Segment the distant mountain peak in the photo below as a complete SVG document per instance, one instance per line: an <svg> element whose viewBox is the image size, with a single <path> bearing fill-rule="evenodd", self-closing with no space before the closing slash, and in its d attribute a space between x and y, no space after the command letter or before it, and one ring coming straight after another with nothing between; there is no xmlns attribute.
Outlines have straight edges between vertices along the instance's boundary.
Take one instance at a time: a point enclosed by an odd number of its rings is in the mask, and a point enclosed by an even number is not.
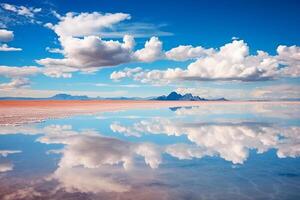
<svg viewBox="0 0 300 200"><path fill-rule="evenodd" d="M202 98L198 96L194 96L190 93L185 93L187 94L182 95L174 91L167 95L163 95L156 98L154 98L154 100L177 101L228 101L224 98L216 99L208 99Z"/></svg>
<svg viewBox="0 0 300 200"><path fill-rule="evenodd" d="M69 94L61 93L59 94L57 94L49 98L49 99L58 100L85 100L89 99L89 97L84 95L78 96L75 95L75 96Z"/></svg>

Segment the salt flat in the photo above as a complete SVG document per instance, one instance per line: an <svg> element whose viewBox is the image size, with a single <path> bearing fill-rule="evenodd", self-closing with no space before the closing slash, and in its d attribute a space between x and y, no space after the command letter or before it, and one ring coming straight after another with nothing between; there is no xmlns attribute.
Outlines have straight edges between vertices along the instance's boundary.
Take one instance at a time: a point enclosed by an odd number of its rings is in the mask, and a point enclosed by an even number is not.
<svg viewBox="0 0 300 200"><path fill-rule="evenodd" d="M191 106L208 105L238 105L244 104L271 105L296 104L300 104L300 102L267 102L245 101L157 101L111 100L89 100L85 101L77 100L23 100L11 100L9 101L0 101L0 125L15 125L33 122L39 122L48 119L66 117L73 115L84 114L93 114L108 111L117 111L119 110L147 108L152 109L166 107Z"/></svg>

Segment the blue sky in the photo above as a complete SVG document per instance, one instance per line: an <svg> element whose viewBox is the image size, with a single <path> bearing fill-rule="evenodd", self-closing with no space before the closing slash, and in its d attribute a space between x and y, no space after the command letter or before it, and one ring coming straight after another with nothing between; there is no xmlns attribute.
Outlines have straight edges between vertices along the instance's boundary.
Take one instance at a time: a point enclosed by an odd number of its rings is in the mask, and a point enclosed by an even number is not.
<svg viewBox="0 0 300 200"><path fill-rule="evenodd" d="M66 93L108 97L119 96L138 96L142 97L166 94L174 90L183 93L189 92L208 98L225 97L231 99L265 99L300 98L300 37L300 18L298 12L300 5L298 1L160 1L131 1L117 0L103 1L79 0L72 3L68 1L1 1L0 17L0 96L26 96L43 97L62 92ZM122 42L125 35L127 42Z"/></svg>

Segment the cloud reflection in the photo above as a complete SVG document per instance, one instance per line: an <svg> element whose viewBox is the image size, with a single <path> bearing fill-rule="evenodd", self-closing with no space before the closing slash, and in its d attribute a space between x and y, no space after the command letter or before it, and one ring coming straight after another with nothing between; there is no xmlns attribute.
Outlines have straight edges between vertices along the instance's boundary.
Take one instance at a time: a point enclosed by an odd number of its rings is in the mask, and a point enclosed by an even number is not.
<svg viewBox="0 0 300 200"><path fill-rule="evenodd" d="M8 160L3 160L3 157L8 157L10 154L21 153L21 151L15 150L0 150L0 173L4 172L11 171L13 170L14 166L12 162Z"/></svg>
<svg viewBox="0 0 300 200"><path fill-rule="evenodd" d="M247 103L239 103L225 104L227 105L221 104L205 104L197 106L185 107L178 107L170 108L170 110L174 111L176 115L183 116L189 116L189 115L201 117L202 116L212 115L237 114L250 114L261 117L281 118L286 119L298 119L300 115L300 107L298 102L281 103L279 102L257 102L253 103L249 102ZM276 115L273 114L276 113Z"/></svg>
<svg viewBox="0 0 300 200"><path fill-rule="evenodd" d="M14 165L10 162L2 162L4 163L0 163L0 173L9 171L13 170Z"/></svg>
<svg viewBox="0 0 300 200"><path fill-rule="evenodd" d="M272 124L256 123L182 123L164 118L157 118L159 119L147 120L143 120L133 124L132 126L123 126L118 123L111 124L111 129L115 132L124 133L125 135L140 136L147 133L150 134L163 134L169 136L184 136L194 144L175 144L165 147L165 151L175 157L182 159L190 159L193 157L200 158L204 156L219 156L222 158L235 164L242 164L247 160L250 150L255 149L258 153L262 153L272 149L277 149L277 156L281 158L290 157L298 157L300 154L300 127L278 127ZM132 130L134 134L129 134Z"/></svg>
<svg viewBox="0 0 300 200"><path fill-rule="evenodd" d="M45 134L38 138L37 141L46 144L65 144L64 148L58 151L49 151L56 153L61 153L62 155L57 168L53 174L49 178L49 180L55 180L59 182L60 186L70 193L75 191L99 193L102 192L123 192L131 190L131 184L139 179L135 173L135 163L138 157L143 157L146 164L153 168L157 168L161 161L160 154L154 144L142 143L132 143L112 138L106 137L95 131L89 130L85 130L80 132L72 130L71 126L52 125L44 128Z"/></svg>

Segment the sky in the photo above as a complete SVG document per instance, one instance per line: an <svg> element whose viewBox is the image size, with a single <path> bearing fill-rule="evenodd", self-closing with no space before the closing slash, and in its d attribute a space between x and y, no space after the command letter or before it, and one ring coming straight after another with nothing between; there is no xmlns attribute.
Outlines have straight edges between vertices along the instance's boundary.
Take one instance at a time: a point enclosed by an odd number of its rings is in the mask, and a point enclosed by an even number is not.
<svg viewBox="0 0 300 200"><path fill-rule="evenodd" d="M0 97L12 96L17 97L46 97L61 93L76 95L87 95L91 97L146 97L163 95L176 91L182 94L189 93L206 98L218 98L223 97L234 100L257 99L291 99L300 98L300 19L299 15L300 1L269 1L205 0L165 1L152 0L142 2L137 0L75 0L71 2L64 0L30 1L0 0Z"/></svg>

